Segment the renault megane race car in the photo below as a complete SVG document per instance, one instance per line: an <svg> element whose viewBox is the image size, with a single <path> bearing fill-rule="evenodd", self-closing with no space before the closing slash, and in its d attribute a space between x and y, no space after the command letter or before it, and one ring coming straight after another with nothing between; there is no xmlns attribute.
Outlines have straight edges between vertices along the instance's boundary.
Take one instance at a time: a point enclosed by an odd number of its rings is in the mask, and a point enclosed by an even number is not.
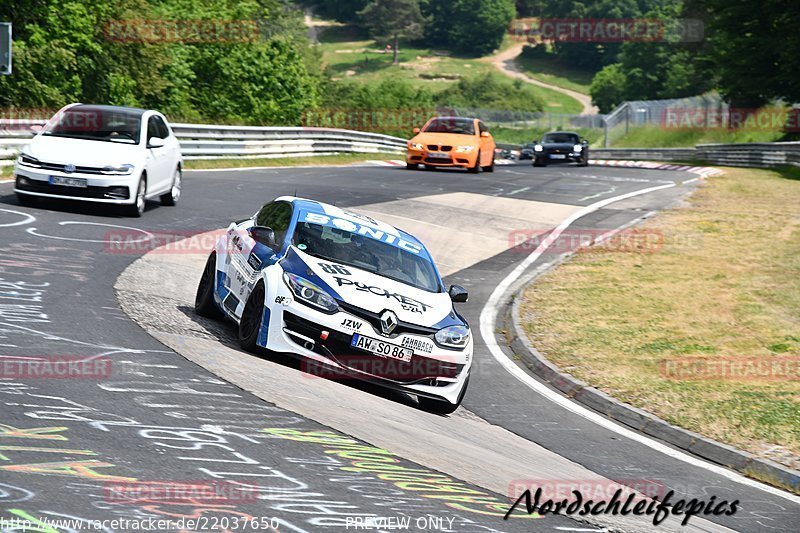
<svg viewBox="0 0 800 533"><path fill-rule="evenodd" d="M264 205L252 218L231 224L210 255L198 286L195 307L200 316L227 317L238 323L240 345L249 352L261 347L277 352L292 352L336 374L371 380L416 395L422 408L441 414L453 412L460 404L467 388L472 361L473 342L468 324L455 309L454 303L467 301L467 290L454 284L447 291L430 255L422 243L408 233L369 217L312 200L284 196Z"/></svg>

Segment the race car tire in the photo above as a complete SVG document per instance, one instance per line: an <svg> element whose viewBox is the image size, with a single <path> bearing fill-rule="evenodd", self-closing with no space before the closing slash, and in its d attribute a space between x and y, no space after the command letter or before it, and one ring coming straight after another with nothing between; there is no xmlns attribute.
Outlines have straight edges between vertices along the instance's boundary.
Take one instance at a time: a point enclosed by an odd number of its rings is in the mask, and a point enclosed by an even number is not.
<svg viewBox="0 0 800 533"><path fill-rule="evenodd" d="M545 163L538 159L534 159L533 164L534 167L545 167L548 165Z"/></svg>
<svg viewBox="0 0 800 533"><path fill-rule="evenodd" d="M195 300L195 312L201 316L214 319L218 319L224 317L222 312L215 303L213 294L216 275L216 253L212 252L209 257L203 271L198 287Z"/></svg>
<svg viewBox="0 0 800 533"><path fill-rule="evenodd" d="M17 192L16 195L17 203L20 205L29 207L35 205L37 198L34 196L29 195Z"/></svg>
<svg viewBox="0 0 800 533"><path fill-rule="evenodd" d="M160 196L161 204L165 206L175 206L178 202L181 196L182 174L181 168L177 166L170 191Z"/></svg>
<svg viewBox="0 0 800 533"><path fill-rule="evenodd" d="M579 161L578 166L581 167L587 167L589 164L588 154L587 156Z"/></svg>
<svg viewBox="0 0 800 533"><path fill-rule="evenodd" d="M495 159L493 156L491 164L489 166L483 167L483 171L491 173L492 172L494 172L495 166Z"/></svg>
<svg viewBox="0 0 800 533"><path fill-rule="evenodd" d="M259 349L257 341L262 324L264 314L265 292L265 288L263 282L259 281L256 285L248 298L243 311L239 325L239 340L241 348L248 352L254 352Z"/></svg>
<svg viewBox="0 0 800 533"><path fill-rule="evenodd" d="M418 164L410 163L406 163L406 169L411 170L418 170Z"/></svg>
<svg viewBox="0 0 800 533"><path fill-rule="evenodd" d="M464 397L469 384L469 376L468 376L464 385L455 404L442 400L437 400L421 396L418 397L419 406L424 410L433 414L444 415L450 414L457 410L461 403Z"/></svg>
<svg viewBox="0 0 800 533"><path fill-rule="evenodd" d="M480 160L481 155L479 151L476 158L475 166L471 167L468 168L468 172L471 173L477 174L481 171Z"/></svg>
<svg viewBox="0 0 800 533"><path fill-rule="evenodd" d="M146 204L146 176L142 175L139 182L133 204L126 205L125 208L126 213L129 217L138 218L142 216L144 212Z"/></svg>
<svg viewBox="0 0 800 533"><path fill-rule="evenodd" d="M425 170L435 170L436 167L432 165L424 165Z"/></svg>

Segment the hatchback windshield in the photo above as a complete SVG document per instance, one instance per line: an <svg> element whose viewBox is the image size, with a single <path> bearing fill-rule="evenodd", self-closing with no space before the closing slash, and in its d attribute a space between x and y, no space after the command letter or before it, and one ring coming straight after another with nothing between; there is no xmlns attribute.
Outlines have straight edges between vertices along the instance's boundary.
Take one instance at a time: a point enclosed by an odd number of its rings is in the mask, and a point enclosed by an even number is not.
<svg viewBox="0 0 800 533"><path fill-rule="evenodd" d="M61 112L52 119L42 135L112 142L118 142L132 144L138 144L141 128L142 112L139 110L99 106L75 106Z"/></svg>
<svg viewBox="0 0 800 533"><path fill-rule="evenodd" d="M579 138L576 134L566 133L549 133L544 136L542 142L545 143L560 143L579 144Z"/></svg>
<svg viewBox="0 0 800 533"><path fill-rule="evenodd" d="M430 292L439 292L440 286L436 272L430 261L413 253L383 242L338 228L305 222L298 223L293 239L293 244L306 253L316 257L362 269Z"/></svg>
<svg viewBox="0 0 800 533"><path fill-rule="evenodd" d="M437 133L446 133L470 135L474 135L475 133L474 121L472 119L460 118L436 118L431 121L425 129L424 132Z"/></svg>

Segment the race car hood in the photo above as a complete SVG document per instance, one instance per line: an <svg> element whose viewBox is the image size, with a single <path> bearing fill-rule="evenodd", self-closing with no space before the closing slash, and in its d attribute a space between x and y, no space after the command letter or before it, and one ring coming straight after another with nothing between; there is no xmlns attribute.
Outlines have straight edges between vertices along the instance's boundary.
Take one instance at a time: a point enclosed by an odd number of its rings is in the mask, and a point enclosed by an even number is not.
<svg viewBox="0 0 800 533"><path fill-rule="evenodd" d="M414 137L411 141L427 145L471 146L477 146L479 143L477 136L447 133L423 132Z"/></svg>
<svg viewBox="0 0 800 533"><path fill-rule="evenodd" d="M71 163L78 166L101 167L108 165L138 164L145 154L138 145L131 143L101 141L50 136L38 135L24 148L23 152L39 160L52 163L63 164Z"/></svg>
<svg viewBox="0 0 800 533"><path fill-rule="evenodd" d="M333 297L340 301L374 313L381 313L386 310L394 311L400 321L422 326L439 328L454 323L463 323L452 316L452 302L447 292L433 293L348 265L342 265L349 274L331 273L330 262L308 255L292 245L281 263L284 270L303 277L323 288Z"/></svg>

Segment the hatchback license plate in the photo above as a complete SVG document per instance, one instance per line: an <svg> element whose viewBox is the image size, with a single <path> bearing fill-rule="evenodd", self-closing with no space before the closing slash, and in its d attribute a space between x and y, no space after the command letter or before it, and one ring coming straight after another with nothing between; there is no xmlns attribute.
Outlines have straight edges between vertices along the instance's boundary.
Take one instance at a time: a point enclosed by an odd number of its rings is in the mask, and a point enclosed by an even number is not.
<svg viewBox="0 0 800 533"><path fill-rule="evenodd" d="M87 180L84 178L67 177L57 176L50 176L50 184L54 185L58 185L72 187L87 188Z"/></svg>
<svg viewBox="0 0 800 533"><path fill-rule="evenodd" d="M351 346L370 352L381 357L396 359L406 362L410 362L413 352L409 349L358 334L355 334L352 339Z"/></svg>

